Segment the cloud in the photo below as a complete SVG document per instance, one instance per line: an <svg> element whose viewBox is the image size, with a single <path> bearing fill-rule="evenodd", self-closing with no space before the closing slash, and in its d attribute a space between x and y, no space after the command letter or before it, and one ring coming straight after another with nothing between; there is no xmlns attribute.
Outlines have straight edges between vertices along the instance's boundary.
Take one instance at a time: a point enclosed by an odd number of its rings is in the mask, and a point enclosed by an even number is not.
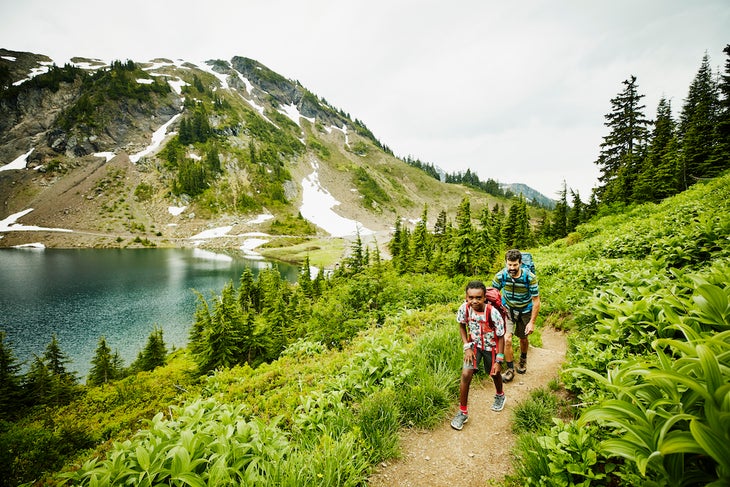
<svg viewBox="0 0 730 487"><path fill-rule="evenodd" d="M213 0L203 3L188 0L164 1L27 0L5 3L0 24L0 46L46 54L57 60L77 56L140 61L160 57L197 61L241 55L255 59L288 78L295 79L333 105L365 123L382 143L401 156L410 155L453 172L475 169L481 178L525 183L552 197L564 181L587 198L595 182L597 157L602 136L607 135L603 115L610 110L610 100L622 90L621 82L634 74L646 104L645 115L653 119L660 96L670 98L677 113L706 51L713 66L724 67L730 6L726 0L661 0L594 2L575 0L534 0L517 4L490 0L441 1L379 0L364 2L274 0L245 2Z"/></svg>

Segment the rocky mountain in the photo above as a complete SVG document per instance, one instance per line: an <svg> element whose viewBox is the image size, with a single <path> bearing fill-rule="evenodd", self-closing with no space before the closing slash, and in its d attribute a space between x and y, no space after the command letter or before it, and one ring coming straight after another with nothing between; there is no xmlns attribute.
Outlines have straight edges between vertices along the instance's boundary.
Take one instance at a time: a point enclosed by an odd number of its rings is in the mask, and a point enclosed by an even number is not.
<svg viewBox="0 0 730 487"><path fill-rule="evenodd" d="M352 223L383 242L398 216L405 222L418 220L427 204L430 226L442 210L452 219L460 201L468 195L473 212L496 203L509 204L485 193L441 181L398 158L363 124L295 82L246 57L198 62L164 59L107 63L96 59L75 58L61 67L44 55L0 49L0 248L36 242L46 246L181 246L200 243L193 238L210 229L223 228L228 239L211 245L233 245L252 232L283 235L345 236L337 230ZM333 227L321 223L325 212L341 219ZM312 206L313 198L330 206Z"/></svg>
<svg viewBox="0 0 730 487"><path fill-rule="evenodd" d="M504 183L499 186L505 191L509 191L515 195L523 194L527 201L535 205L550 209L554 209L556 201L544 195L538 191L522 183Z"/></svg>

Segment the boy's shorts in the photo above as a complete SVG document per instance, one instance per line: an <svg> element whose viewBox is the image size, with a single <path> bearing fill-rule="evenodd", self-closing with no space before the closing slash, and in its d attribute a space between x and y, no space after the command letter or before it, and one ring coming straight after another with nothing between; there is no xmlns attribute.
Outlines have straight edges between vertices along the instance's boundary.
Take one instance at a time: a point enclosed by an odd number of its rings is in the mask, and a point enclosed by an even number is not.
<svg viewBox="0 0 730 487"><path fill-rule="evenodd" d="M492 366L492 351L487 351L477 348L475 351L476 355L473 361L465 361L463 365L464 369L479 371L479 364L483 363L488 374L491 370Z"/></svg>
<svg viewBox="0 0 730 487"><path fill-rule="evenodd" d="M506 330L508 334L515 335L520 338L525 338L529 335L526 334L526 324L529 323L531 315L531 311L522 312L522 313L516 311L508 313Z"/></svg>

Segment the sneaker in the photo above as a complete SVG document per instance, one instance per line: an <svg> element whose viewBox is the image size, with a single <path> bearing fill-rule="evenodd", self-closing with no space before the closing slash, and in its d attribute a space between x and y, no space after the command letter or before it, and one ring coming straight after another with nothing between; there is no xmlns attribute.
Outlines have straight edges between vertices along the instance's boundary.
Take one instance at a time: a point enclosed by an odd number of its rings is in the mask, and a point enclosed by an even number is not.
<svg viewBox="0 0 730 487"><path fill-rule="evenodd" d="M520 374L524 374L526 371L526 363L527 359L525 358L520 358L517 368L517 372Z"/></svg>
<svg viewBox="0 0 730 487"><path fill-rule="evenodd" d="M494 402L491 408L492 411L498 412L503 410L506 398L505 394L500 395L496 394L494 400ZM452 425L453 427L453 422Z"/></svg>
<svg viewBox="0 0 730 487"><path fill-rule="evenodd" d="M507 368L507 370L502 374L502 378L503 382L509 382L513 380L514 376L514 369L512 368Z"/></svg>
<svg viewBox="0 0 730 487"><path fill-rule="evenodd" d="M459 411L456 416L455 416L451 422L451 427L456 430L462 430L463 426L468 420L468 415L463 413L464 412Z"/></svg>

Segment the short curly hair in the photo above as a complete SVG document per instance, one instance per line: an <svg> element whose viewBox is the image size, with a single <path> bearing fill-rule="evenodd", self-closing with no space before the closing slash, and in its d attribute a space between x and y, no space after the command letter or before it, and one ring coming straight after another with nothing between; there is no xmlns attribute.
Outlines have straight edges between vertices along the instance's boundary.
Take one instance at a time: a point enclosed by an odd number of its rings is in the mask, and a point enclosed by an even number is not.
<svg viewBox="0 0 730 487"><path fill-rule="evenodd" d="M517 261L521 263L522 261L522 255L520 251L516 249L511 249L506 252L506 256L505 257L506 261L510 261L512 262Z"/></svg>

